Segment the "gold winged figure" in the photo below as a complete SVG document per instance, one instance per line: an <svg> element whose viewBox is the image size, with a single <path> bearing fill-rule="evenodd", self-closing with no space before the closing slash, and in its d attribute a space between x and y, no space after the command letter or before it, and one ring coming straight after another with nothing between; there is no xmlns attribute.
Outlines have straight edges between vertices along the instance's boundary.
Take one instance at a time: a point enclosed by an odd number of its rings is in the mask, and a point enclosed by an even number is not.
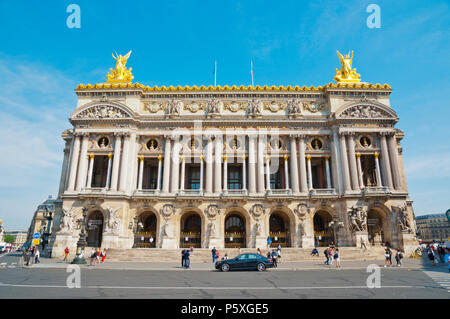
<svg viewBox="0 0 450 319"><path fill-rule="evenodd" d="M351 52L351 56L350 58L350 53L344 56L338 51L337 50L337 54L339 58L341 64L341 68L340 70L336 69L336 74L334 78L334 80L338 83L342 82L349 83L361 83L360 74L356 73L356 69L352 69L353 51Z"/></svg>
<svg viewBox="0 0 450 319"><path fill-rule="evenodd" d="M125 65L126 65L127 61L130 56L132 51L130 50L125 56L119 55L118 55L116 51L116 55L115 57L113 52L112 56L116 61L115 69L110 68L110 73L107 74L107 82L110 83L131 83L132 79L134 78L131 72L132 68L127 69Z"/></svg>

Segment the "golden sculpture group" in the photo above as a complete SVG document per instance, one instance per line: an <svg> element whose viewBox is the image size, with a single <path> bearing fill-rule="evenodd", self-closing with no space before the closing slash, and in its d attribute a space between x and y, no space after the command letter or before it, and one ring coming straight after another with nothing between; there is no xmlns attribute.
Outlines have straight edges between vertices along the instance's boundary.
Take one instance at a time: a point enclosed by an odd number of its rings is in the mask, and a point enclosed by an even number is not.
<svg viewBox="0 0 450 319"><path fill-rule="evenodd" d="M107 82L110 83L131 83L132 79L134 78L132 74L131 73L132 68L127 69L125 65L126 65L127 61L131 54L131 49L125 56L119 55L118 56L116 52L116 58L113 53L112 55L113 57L116 61L116 65L114 70L110 67L110 72L107 76Z"/></svg>
<svg viewBox="0 0 450 319"><path fill-rule="evenodd" d="M341 64L342 65L340 70L336 69L336 74L334 78L334 80L338 83L344 82L347 83L359 83L361 82L360 78L360 74L356 73L356 69L352 69L353 52L352 50L351 57L350 59L350 53L344 56L338 51L337 52L338 56Z"/></svg>

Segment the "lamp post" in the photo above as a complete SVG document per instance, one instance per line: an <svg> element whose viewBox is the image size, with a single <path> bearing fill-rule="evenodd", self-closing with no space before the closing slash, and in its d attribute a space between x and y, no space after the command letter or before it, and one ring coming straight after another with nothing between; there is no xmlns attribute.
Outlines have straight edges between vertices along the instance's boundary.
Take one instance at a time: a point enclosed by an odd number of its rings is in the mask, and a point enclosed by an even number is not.
<svg viewBox="0 0 450 319"><path fill-rule="evenodd" d="M83 217L79 239L77 243L76 257L74 259L71 263L72 264L86 264L86 260L84 258L84 251L86 243L86 222L87 210L89 210L85 207L82 209L83 213Z"/></svg>
<svg viewBox="0 0 450 319"><path fill-rule="evenodd" d="M48 245L49 238L51 234L50 230L51 228L51 223L53 218L52 216L55 210L55 205L49 201L53 198L50 195L48 199L42 206L44 219L42 221L42 227L44 227L44 232L42 235L42 250L44 251L46 246ZM45 224L44 220L47 220L47 225L45 229Z"/></svg>
<svg viewBox="0 0 450 319"><path fill-rule="evenodd" d="M337 240L337 233L340 229L344 227L344 223L343 222L339 220L339 218L335 215L334 217L333 215L333 220L327 225L333 229L334 241L334 242L337 247L339 246Z"/></svg>

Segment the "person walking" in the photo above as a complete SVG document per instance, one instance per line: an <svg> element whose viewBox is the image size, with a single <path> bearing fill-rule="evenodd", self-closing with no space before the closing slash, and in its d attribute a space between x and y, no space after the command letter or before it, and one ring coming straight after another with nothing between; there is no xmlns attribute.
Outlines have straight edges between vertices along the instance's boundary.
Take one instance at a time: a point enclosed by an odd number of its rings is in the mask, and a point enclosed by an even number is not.
<svg viewBox="0 0 450 319"><path fill-rule="evenodd" d="M450 272L450 249L447 248L446 251L446 253L444 257L444 260L448 267L448 271Z"/></svg>
<svg viewBox="0 0 450 319"><path fill-rule="evenodd" d="M67 246L64 251L64 261L68 261L69 252L69 248Z"/></svg>
<svg viewBox="0 0 450 319"><path fill-rule="evenodd" d="M333 248L330 246L328 249L328 254L330 259L329 261L329 265L333 265L333 261L334 257L333 259L334 254L333 252Z"/></svg>
<svg viewBox="0 0 450 319"><path fill-rule="evenodd" d="M212 257L212 261L214 264L217 256L216 253L216 250L214 246L212 250L211 249Z"/></svg>
<svg viewBox="0 0 450 319"><path fill-rule="evenodd" d="M189 250L186 250L185 253L185 267L186 269L190 269L190 254Z"/></svg>
<svg viewBox="0 0 450 319"><path fill-rule="evenodd" d="M325 260L324 264L329 265L329 258L330 260L329 256L329 252L327 247L324 251L324 254L326 258L326 262Z"/></svg>
<svg viewBox="0 0 450 319"><path fill-rule="evenodd" d="M281 262L281 245L278 245L277 252L276 250L277 254L277 263Z"/></svg>
<svg viewBox="0 0 450 319"><path fill-rule="evenodd" d="M270 247L272 241L269 235L267 238L267 248L271 248Z"/></svg>
<svg viewBox="0 0 450 319"><path fill-rule="evenodd" d="M101 253L100 248L97 248L96 253L96 258L95 262L98 264L100 264L100 257Z"/></svg>
<svg viewBox="0 0 450 319"><path fill-rule="evenodd" d="M90 258L90 266L93 266L94 263L96 258L96 250L95 252L94 248L91 249Z"/></svg>
<svg viewBox="0 0 450 319"><path fill-rule="evenodd" d="M106 256L106 248L104 248L101 253L101 263L104 263Z"/></svg>
<svg viewBox="0 0 450 319"><path fill-rule="evenodd" d="M186 251L184 248L181 253L181 267L184 268L185 266L185 257Z"/></svg>
<svg viewBox="0 0 450 319"><path fill-rule="evenodd" d="M385 251L385 263L384 267L389 267L387 266L391 267L392 263L391 254L392 256L392 254L389 248L386 248Z"/></svg>
<svg viewBox="0 0 450 319"><path fill-rule="evenodd" d="M272 252L272 258L274 265L275 269L277 266L277 256L278 258L277 253L274 249Z"/></svg>
<svg viewBox="0 0 450 319"><path fill-rule="evenodd" d="M35 264L41 263L40 262L39 257L40 259L40 254L39 249L36 249L35 254Z"/></svg>
<svg viewBox="0 0 450 319"><path fill-rule="evenodd" d="M336 267L339 268L341 267L340 262L339 250L337 247L334 254L334 259L336 263Z"/></svg>
<svg viewBox="0 0 450 319"><path fill-rule="evenodd" d="M367 249L364 239L365 238L361 238L361 250L364 246L364 250L368 250Z"/></svg>
<svg viewBox="0 0 450 319"><path fill-rule="evenodd" d="M400 250L397 250L395 257L396 262L397 266L397 267L401 267L402 266L402 262L403 256Z"/></svg>

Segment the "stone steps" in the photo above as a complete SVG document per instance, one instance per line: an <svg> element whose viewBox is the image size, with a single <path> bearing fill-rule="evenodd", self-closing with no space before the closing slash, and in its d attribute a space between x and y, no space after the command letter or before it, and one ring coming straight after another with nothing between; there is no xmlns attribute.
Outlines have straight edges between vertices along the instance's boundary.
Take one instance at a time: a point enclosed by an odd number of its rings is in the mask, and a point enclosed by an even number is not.
<svg viewBox="0 0 450 319"><path fill-rule="evenodd" d="M181 260L181 249L140 248L132 249L109 249L107 255L108 261L124 261L147 262L177 262ZM340 255L342 260L365 260L384 259L384 251L383 247L371 247L366 251L353 247L340 247ZM287 262L292 261L311 260L324 259L324 247L319 247L319 257L310 255L312 250L311 248L282 248L282 260ZM211 250L204 248L195 248L191 254L191 262L211 262ZM255 253L257 249L251 248L245 248L241 249L218 249L221 259L226 253L230 259L234 257L240 253L244 253L248 252ZM267 249L261 249L264 255L267 253Z"/></svg>

